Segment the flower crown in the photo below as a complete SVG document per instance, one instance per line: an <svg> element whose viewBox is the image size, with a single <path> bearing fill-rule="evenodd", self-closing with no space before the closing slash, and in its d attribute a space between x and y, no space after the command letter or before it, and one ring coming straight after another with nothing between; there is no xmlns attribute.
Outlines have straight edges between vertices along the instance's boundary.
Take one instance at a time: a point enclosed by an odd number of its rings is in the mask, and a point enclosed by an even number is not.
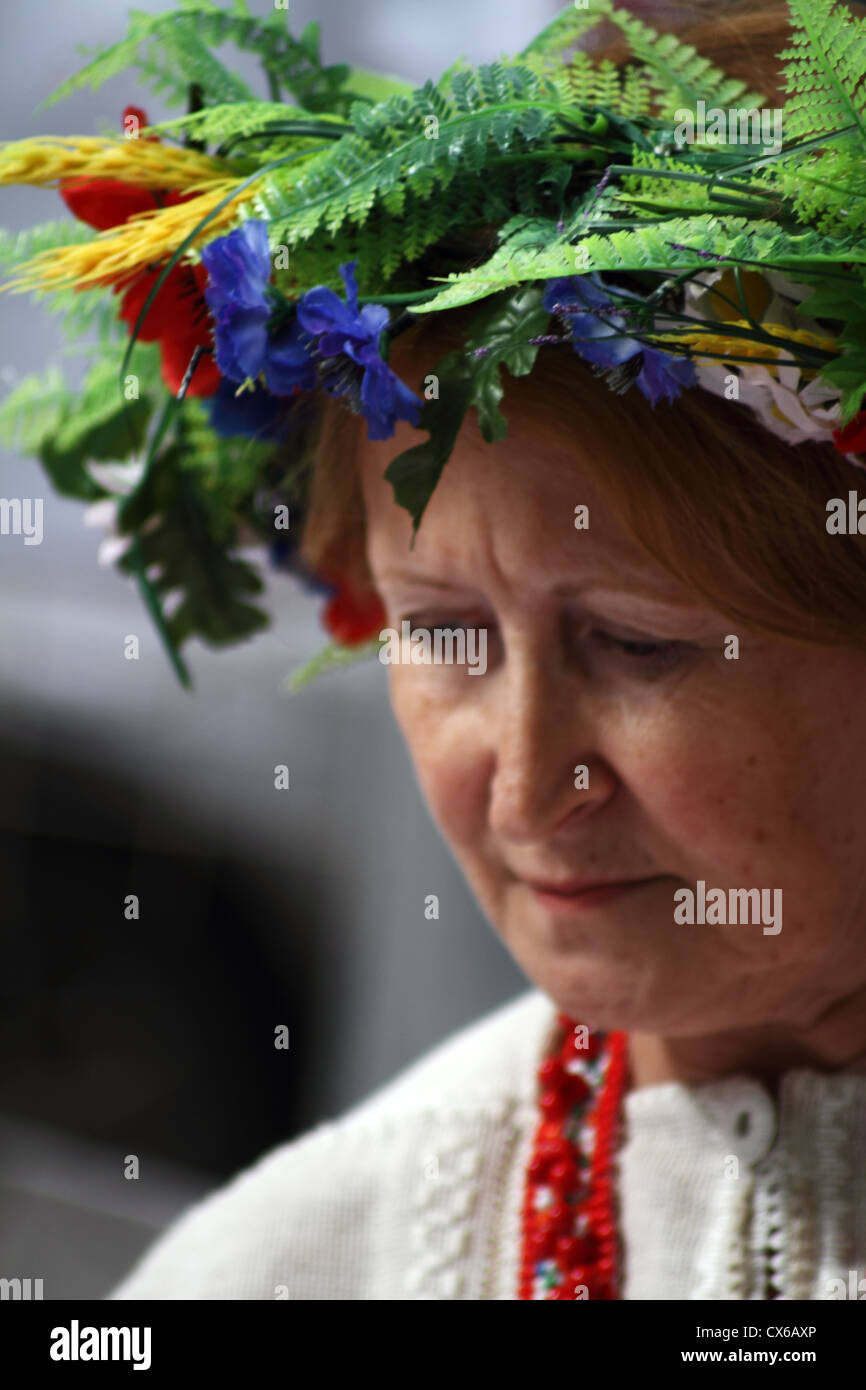
<svg viewBox="0 0 866 1390"><path fill-rule="evenodd" d="M58 371L23 381L0 406L0 431L40 459L57 491L86 500L113 531L101 553L137 580L180 680L190 683L180 648L192 636L217 645L249 637L269 621L253 600L264 586L255 565L238 552L250 537L268 544L272 560L327 595L324 620L333 640L314 668L372 649L384 615L375 596L352 593L341 573L312 574L298 555L311 447L323 391L365 418L370 439L387 440L402 419L429 436L393 459L385 475L417 528L470 406L488 443L507 436L501 373L528 374L543 343L567 341L617 391L637 389L654 405L699 387L740 400L785 441L827 440L855 463L866 448L866 103L866 23L832 0L789 0L791 43L779 56L787 101L777 110L671 34L660 35L609 0L574 1L519 54L473 68L461 59L421 87L344 65L322 66L316 23L293 38L282 6L262 20L236 0L229 11L210 0L187 0L161 15L132 14L127 38L95 57L50 100L134 66L188 113L150 126L140 108L125 109L121 135L26 139L0 147L0 182L55 185L78 222L53 222L0 242L11 288L48 294L71 334L97 337L80 391L68 391ZM477 303L463 352L449 352L435 368L439 393L423 401L387 365L393 338L423 316ZM211 51L228 42L259 57L271 99L261 101ZM578 45L600 23L616 26L630 53L620 67Z"/></svg>

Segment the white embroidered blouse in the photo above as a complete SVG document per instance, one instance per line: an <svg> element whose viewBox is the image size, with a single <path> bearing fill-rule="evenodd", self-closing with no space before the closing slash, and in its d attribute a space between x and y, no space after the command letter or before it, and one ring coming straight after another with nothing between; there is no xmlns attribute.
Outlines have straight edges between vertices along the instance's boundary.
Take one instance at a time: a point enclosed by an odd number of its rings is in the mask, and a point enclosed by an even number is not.
<svg viewBox="0 0 866 1390"><path fill-rule="evenodd" d="M145 1254L110 1299L516 1300L523 1184L536 1124L536 1071L556 1031L556 1009L535 989L447 1039L347 1114L277 1148L182 1216ZM624 1134L616 1165L622 1247L622 1297L633 1300L866 1299L866 1075L831 1076L795 1069L782 1077L777 1102L763 1085L743 1076L694 1086L668 1082L635 1090L625 1095Z"/></svg>

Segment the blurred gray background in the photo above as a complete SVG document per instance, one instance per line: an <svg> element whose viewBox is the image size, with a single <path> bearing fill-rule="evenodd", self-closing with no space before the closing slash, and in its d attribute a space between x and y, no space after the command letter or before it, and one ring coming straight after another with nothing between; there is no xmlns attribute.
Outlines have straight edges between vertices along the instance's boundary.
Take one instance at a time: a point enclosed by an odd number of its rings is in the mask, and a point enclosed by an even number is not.
<svg viewBox="0 0 866 1390"><path fill-rule="evenodd" d="M52 495L38 463L3 455L1 495L44 498L44 541L38 547L0 536L0 742L4 769L0 794L0 870L3 876L3 964L0 1003L0 1277L43 1278L45 1298L99 1298L124 1274L136 1255L179 1210L269 1147L346 1108L447 1034L525 988L526 982L480 915L429 818L386 701L384 669L371 663L329 676L292 698L280 692L282 678L324 644L318 604L280 573L267 576L272 631L232 651L186 647L196 689L188 694L176 683L133 584L95 559L102 532L82 525L84 506ZM556 0L291 0L292 32L318 18L325 62L345 61L417 80L436 77L460 52L473 63L516 51L560 9ZM2 134L8 140L40 133L95 133L135 102L154 120L171 113L127 74L41 113L35 106L82 63L75 46L114 43L124 32L126 7L120 0L84 0L43 13L23 0L4 0ZM4 297L0 390L56 361L74 381L81 359L63 357L59 321L27 296ZM65 215L59 195L47 189L6 189L2 221L10 230ZM272 1031L281 1022L290 1028L290 1050L275 1054ZM141 895L140 921L124 920L127 893ZM123 638L139 635L141 660L124 660ZM291 790L275 791L272 770L289 765ZM134 1153L141 1163L138 1181L123 1179L124 1158ZM440 919L425 921L424 898L439 895ZM137 0L137 7L157 11L167 4Z"/></svg>

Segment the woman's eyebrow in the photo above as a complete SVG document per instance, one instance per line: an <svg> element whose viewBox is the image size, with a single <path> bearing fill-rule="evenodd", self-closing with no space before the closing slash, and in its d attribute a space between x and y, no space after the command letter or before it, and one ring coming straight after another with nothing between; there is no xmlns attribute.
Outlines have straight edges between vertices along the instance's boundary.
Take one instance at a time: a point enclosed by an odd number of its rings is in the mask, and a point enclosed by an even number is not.
<svg viewBox="0 0 866 1390"><path fill-rule="evenodd" d="M417 571L388 569L381 572L378 577L379 580L392 579L407 581L425 587L448 590L467 589L473 586L460 585L436 578L431 577Z"/></svg>
<svg viewBox="0 0 866 1390"><path fill-rule="evenodd" d="M615 586L598 582L597 578L580 582L564 581L554 586L550 591L554 596L578 598L590 601L595 599L636 602L650 606L695 612L705 610L699 605L679 597L668 588L655 587L652 582L636 575L632 581L627 576Z"/></svg>

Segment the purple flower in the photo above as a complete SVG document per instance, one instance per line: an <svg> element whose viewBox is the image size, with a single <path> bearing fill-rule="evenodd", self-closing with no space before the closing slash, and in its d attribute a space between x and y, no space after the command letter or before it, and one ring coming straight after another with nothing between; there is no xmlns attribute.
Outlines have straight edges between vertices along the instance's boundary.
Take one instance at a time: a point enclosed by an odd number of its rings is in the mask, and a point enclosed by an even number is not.
<svg viewBox="0 0 866 1390"><path fill-rule="evenodd" d="M312 389L316 383L315 369L295 319L275 327L273 321L278 306L270 289L271 264L265 222L249 219L239 228L203 247L202 259L210 277L205 297L215 322L216 359L221 375L238 384L249 378L255 381L263 372L269 392L277 396L291 395L297 389Z"/></svg>
<svg viewBox="0 0 866 1390"><path fill-rule="evenodd" d="M368 438L373 441L392 438L396 418L417 425L422 402L394 373L380 355L378 344L380 335L390 320L386 306L369 304L358 311L358 293L354 273L357 261L339 265L346 290L346 303L329 287L316 286L304 295L298 304L297 321L310 335L318 336L317 353L324 358L346 355L363 373L360 386L360 405L368 424ZM324 385L334 394L351 393L356 387L351 375L334 378L333 387L323 378Z"/></svg>
<svg viewBox="0 0 866 1390"><path fill-rule="evenodd" d="M643 344L627 335L628 313L620 312L595 275L551 279L547 283L543 305L552 312L559 303L559 313L571 325L573 346L584 359L601 368L616 369L631 361L636 371L634 377L640 390L653 406L663 397L672 402L680 395L683 388L694 385L697 378L692 361ZM639 302L641 297L626 290L618 290L617 295Z"/></svg>

